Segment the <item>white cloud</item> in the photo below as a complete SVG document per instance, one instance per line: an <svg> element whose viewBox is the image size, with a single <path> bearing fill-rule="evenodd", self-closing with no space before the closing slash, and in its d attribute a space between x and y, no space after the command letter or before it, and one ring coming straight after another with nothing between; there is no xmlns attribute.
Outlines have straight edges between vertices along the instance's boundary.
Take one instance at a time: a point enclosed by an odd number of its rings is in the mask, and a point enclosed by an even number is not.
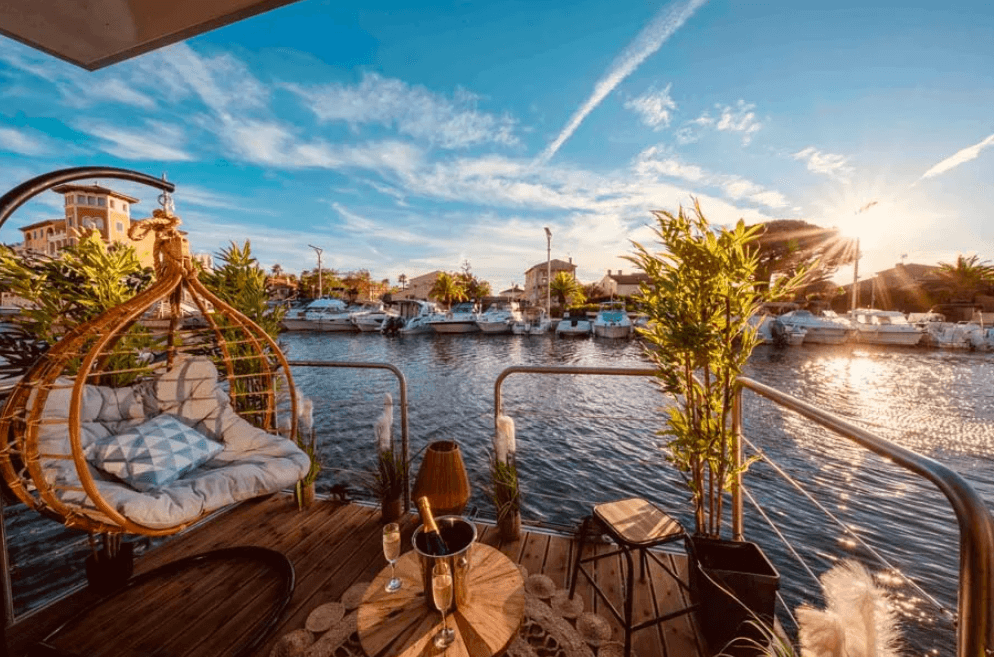
<svg viewBox="0 0 994 657"><path fill-rule="evenodd" d="M4 151L16 153L29 156L37 156L49 153L51 149L46 144L45 140L38 136L23 132L13 128L0 127L0 151Z"/></svg>
<svg viewBox="0 0 994 657"><path fill-rule="evenodd" d="M726 197L735 200L746 200L752 203L776 209L787 207L788 202L785 196L779 192L767 189L761 185L738 176L712 173L696 165L685 163L657 147L652 147L640 153L633 163L633 170L643 179L655 179L659 177L678 178L696 184L721 190Z"/></svg>
<svg viewBox="0 0 994 657"><path fill-rule="evenodd" d="M321 121L342 121L355 128L367 124L376 124L394 128L399 132L447 149L453 149L489 143L515 145L520 142L514 131L517 122L508 115L498 116L479 111L476 107L479 97L463 89L457 89L452 99L432 92L419 85L410 85L400 80L384 78L374 73L366 73L357 85L332 84L320 87L306 88L296 85L287 85Z"/></svg>
<svg viewBox="0 0 994 657"><path fill-rule="evenodd" d="M847 181L853 171L853 167L848 164L848 159L842 155L823 152L818 150L812 145L792 155L793 159L806 162L807 169L812 172Z"/></svg>
<svg viewBox="0 0 994 657"><path fill-rule="evenodd" d="M184 141L183 132L179 127L156 121L146 121L147 128L129 130L116 127L103 122L89 121L82 121L77 124L77 128L107 143L102 144L98 147L105 152L122 159L164 161L188 161L194 158L180 147Z"/></svg>
<svg viewBox="0 0 994 657"><path fill-rule="evenodd" d="M269 96L268 88L251 74L245 64L230 54L208 56L200 54L184 43L178 43L136 60L136 78L144 79L147 84L152 84L174 104L193 95L214 112L219 114L231 111L243 112L247 110L266 108Z"/></svg>
<svg viewBox="0 0 994 657"><path fill-rule="evenodd" d="M641 96L627 101L623 106L635 112L640 116L643 123L656 131L669 126L671 119L671 112L678 107L670 96L672 84L668 84L665 89L658 91L653 88Z"/></svg>
<svg viewBox="0 0 994 657"><path fill-rule="evenodd" d="M951 156L941 161L932 167L923 174L920 180L936 177L960 165L977 158L982 150L993 145L994 145L994 133L980 142L971 146L962 149Z"/></svg>
<svg viewBox="0 0 994 657"><path fill-rule="evenodd" d="M756 118L755 111L756 105L739 99L734 106L715 104L718 116L714 117L706 110L700 116L687 122L674 133L679 144L688 144L698 141L705 129L713 129L719 131L741 133L743 145L749 145L755 133L762 129L762 123Z"/></svg>
<svg viewBox="0 0 994 657"><path fill-rule="evenodd" d="M650 56L656 52L696 11L707 0L690 0L666 7L658 12L652 20L615 59L607 71L597 82L591 95L572 116L567 124L552 143L536 158L536 162L544 164L552 158L565 141L569 139L582 122L603 100L612 91Z"/></svg>

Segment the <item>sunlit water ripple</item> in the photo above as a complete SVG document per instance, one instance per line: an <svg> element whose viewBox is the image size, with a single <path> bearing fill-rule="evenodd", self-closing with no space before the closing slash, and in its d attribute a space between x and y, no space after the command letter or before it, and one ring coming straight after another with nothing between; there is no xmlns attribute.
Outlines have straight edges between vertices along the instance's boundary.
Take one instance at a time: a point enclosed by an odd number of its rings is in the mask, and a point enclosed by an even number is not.
<svg viewBox="0 0 994 657"><path fill-rule="evenodd" d="M503 387L504 411L516 421L520 477L525 494L524 521L572 526L593 504L628 494L651 498L692 527L688 498L679 476L665 463L661 437L663 399L650 378L515 374ZM994 498L990 469L994 437L994 355L901 349L835 348L815 345L781 350L759 346L748 366L748 376L833 412L903 446L935 458L961 473L991 505ZM474 490L472 502L482 518L494 515L486 494L493 421L494 381L510 365L588 365L646 367L638 341L561 340L553 337L476 335L382 337L377 335L283 334L290 360L375 361L392 363L402 370L408 383L411 450L417 467L423 447L433 440L457 440L461 446ZM745 435L861 537L948 609L955 610L959 534L948 503L934 487L860 448L750 393L745 400ZM373 430L386 391L398 401L396 380L386 371L300 368L293 373L303 393L315 399L315 419L326 468L319 482L319 492L338 482L362 489L360 473L374 465ZM745 479L756 499L817 574L842 557L856 556L876 570L883 569L872 556L763 462L753 466ZM955 654L952 624L910 587L895 577L892 593L902 611L908 654ZM803 602L821 605L817 586L747 503L746 536L760 543L782 574L781 590L791 610ZM395 434L399 436L399 412L395 412Z"/></svg>

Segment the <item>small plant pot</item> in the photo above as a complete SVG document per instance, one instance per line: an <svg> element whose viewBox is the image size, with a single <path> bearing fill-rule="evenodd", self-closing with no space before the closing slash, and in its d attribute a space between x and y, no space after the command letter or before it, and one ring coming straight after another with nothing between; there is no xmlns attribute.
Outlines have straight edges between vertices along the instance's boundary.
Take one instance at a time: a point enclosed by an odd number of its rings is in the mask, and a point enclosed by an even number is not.
<svg viewBox="0 0 994 657"><path fill-rule="evenodd" d="M399 497L387 499L381 501L381 517L383 523L389 523L397 521L403 513L403 500Z"/></svg>
<svg viewBox="0 0 994 657"><path fill-rule="evenodd" d="M302 509L307 508L312 505L315 499L315 485L313 482L309 484L301 484L296 493L298 509Z"/></svg>
<svg viewBox="0 0 994 657"><path fill-rule="evenodd" d="M118 552L115 556L108 556L104 552L92 553L85 559L85 570L89 588L100 594L106 594L117 590L124 586L130 578L133 572L134 544L129 542L122 542Z"/></svg>
<svg viewBox="0 0 994 657"><path fill-rule="evenodd" d="M521 515L519 511L506 513L502 518L499 518L497 523L500 537L502 541L509 542L515 541L520 538L521 530Z"/></svg>

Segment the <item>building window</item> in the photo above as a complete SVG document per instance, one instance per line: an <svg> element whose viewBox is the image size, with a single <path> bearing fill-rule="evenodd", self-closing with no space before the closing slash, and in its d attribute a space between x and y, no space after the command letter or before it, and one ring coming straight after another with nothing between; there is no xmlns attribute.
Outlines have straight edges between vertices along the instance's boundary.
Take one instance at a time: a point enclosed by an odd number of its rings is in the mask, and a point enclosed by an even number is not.
<svg viewBox="0 0 994 657"><path fill-rule="evenodd" d="M124 232L124 226L122 222L118 222L116 223L117 231L120 233Z"/></svg>
<svg viewBox="0 0 994 657"><path fill-rule="evenodd" d="M114 199L110 199L109 201L109 205L111 209L115 209L115 203Z"/></svg>
<svg viewBox="0 0 994 657"><path fill-rule="evenodd" d="M126 213L128 212L128 204L126 203L122 203L122 211Z"/></svg>
<svg viewBox="0 0 994 657"><path fill-rule="evenodd" d="M106 205L106 199L103 197L98 197L97 200L97 205L101 207L105 207Z"/></svg>
<svg viewBox="0 0 994 657"><path fill-rule="evenodd" d="M92 196L88 196L87 199L87 204L93 206L97 205L96 204L96 198Z"/></svg>

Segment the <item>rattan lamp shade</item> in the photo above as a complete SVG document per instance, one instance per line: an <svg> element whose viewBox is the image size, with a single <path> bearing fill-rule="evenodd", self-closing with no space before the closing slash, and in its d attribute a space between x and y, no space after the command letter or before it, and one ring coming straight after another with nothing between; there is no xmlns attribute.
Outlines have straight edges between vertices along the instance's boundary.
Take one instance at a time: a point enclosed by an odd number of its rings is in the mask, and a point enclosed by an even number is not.
<svg viewBox="0 0 994 657"><path fill-rule="evenodd" d="M165 528L153 528L137 524L123 515L101 496L82 444L81 419L84 391L90 384L115 388L150 381L169 370L181 355L209 358L216 366L235 411L252 424L274 434L278 413L288 413L289 421L283 423L285 435L296 436L296 395L288 365L276 343L263 329L208 290L198 279L197 269L184 247L185 238L177 231L178 218L158 209L153 217L132 225L133 233L155 230L156 283L139 295L70 331L36 362L12 392L0 416L0 470L11 491L28 506L68 526L94 532L164 535L179 531L192 522ZM46 424L46 432L61 421L69 438L67 452L53 453L39 444L40 427ZM164 303L171 309L166 328L147 328L139 324L144 313ZM50 396L57 391L57 398L69 399L68 420L52 420L45 412ZM79 481L70 485L51 476L57 465L72 461ZM195 305L202 319L199 326L185 325L180 302ZM285 385L287 391L286 401L278 403L276 389Z"/></svg>
<svg viewBox="0 0 994 657"><path fill-rule="evenodd" d="M467 473L458 444L452 441L435 441L427 447L413 490L413 499L428 496L433 513L436 517L446 515L462 515L470 496L470 487Z"/></svg>

